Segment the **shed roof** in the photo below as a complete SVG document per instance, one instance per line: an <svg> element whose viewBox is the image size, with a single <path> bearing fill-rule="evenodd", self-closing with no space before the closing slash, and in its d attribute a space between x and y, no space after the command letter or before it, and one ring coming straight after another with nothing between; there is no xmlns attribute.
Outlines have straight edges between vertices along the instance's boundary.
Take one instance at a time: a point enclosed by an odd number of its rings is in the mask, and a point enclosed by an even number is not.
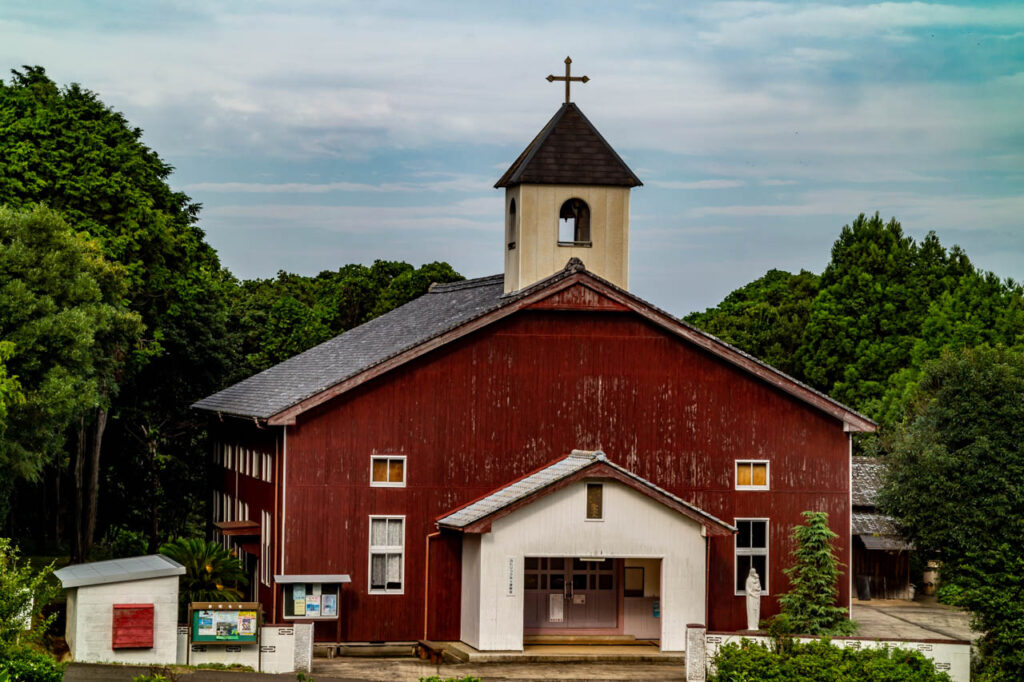
<svg viewBox="0 0 1024 682"><path fill-rule="evenodd" d="M563 105L497 182L494 187L509 187L524 183L540 184L591 185L632 187L643 185L640 180L601 135L575 104L570 102Z"/></svg>
<svg viewBox="0 0 1024 682"><path fill-rule="evenodd" d="M64 588L79 587L109 583L126 582L154 578L176 576L185 574L186 570L181 564L163 555L150 555L71 565L54 571L54 575L60 580Z"/></svg>
<svg viewBox="0 0 1024 682"><path fill-rule="evenodd" d="M878 494L882 485L885 468L885 464L879 459L868 457L854 457L852 461L852 504L857 507L876 507Z"/></svg>
<svg viewBox="0 0 1024 682"><path fill-rule="evenodd" d="M268 420L272 423L292 423L285 420L340 392L339 386L379 367L387 368L433 344L485 324L579 281L681 337L843 421L851 431L874 431L874 422L830 397L764 363L745 352L673 316L587 270L579 258L571 258L564 269L521 290L504 294L502 274L454 283L432 285L428 293L400 307L195 403L192 407L219 414Z"/></svg>
<svg viewBox="0 0 1024 682"><path fill-rule="evenodd" d="M736 531L735 527L715 517L622 467L608 460L604 452L573 450L571 454L506 485L467 505L457 509L438 519L438 526L456 529L464 529L508 508L513 504L544 492L555 484L598 464L605 465L638 483L648 491L664 497L683 507L705 524L714 524L730 532Z"/></svg>

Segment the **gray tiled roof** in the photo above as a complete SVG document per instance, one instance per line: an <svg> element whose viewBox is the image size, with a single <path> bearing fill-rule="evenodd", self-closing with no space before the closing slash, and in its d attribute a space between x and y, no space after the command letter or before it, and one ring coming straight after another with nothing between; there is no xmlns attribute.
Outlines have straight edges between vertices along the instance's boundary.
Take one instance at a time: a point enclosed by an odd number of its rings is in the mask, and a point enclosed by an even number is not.
<svg viewBox="0 0 1024 682"><path fill-rule="evenodd" d="M900 536L899 530L892 518L883 514L870 512L855 512L851 513L851 532L855 535Z"/></svg>
<svg viewBox="0 0 1024 682"><path fill-rule="evenodd" d="M157 554L72 565L54 571L54 575L61 581L64 588L68 588L118 582L123 582L181 575L185 574L186 570L181 564L165 556Z"/></svg>
<svg viewBox="0 0 1024 682"><path fill-rule="evenodd" d="M563 269L519 291L503 294L503 274L454 283L433 285L428 293L380 317L374 319L195 403L192 407L214 413L251 418L267 419L341 382L354 377L387 360L471 321L511 304L576 273L585 273L596 281L666 317L682 327L713 342L713 351L727 358L732 354L746 359L785 379L804 391L823 399L843 411L871 423L868 419L825 394L785 374L745 352L656 307L650 303L588 271L578 258L571 258Z"/></svg>
<svg viewBox="0 0 1024 682"><path fill-rule="evenodd" d="M878 492L882 484L885 465L880 459L867 457L854 457L852 463L852 502L855 507L876 507Z"/></svg>
<svg viewBox="0 0 1024 682"><path fill-rule="evenodd" d="M401 352L409 349L502 305L503 275L498 275L449 284L434 285L428 293L404 305L195 403L194 408L226 414L266 419Z"/></svg>
<svg viewBox="0 0 1024 682"><path fill-rule="evenodd" d="M513 482L474 502L438 520L438 525L453 528L464 528L522 499L526 498L563 479L598 462L603 463L623 473L651 489L669 498L708 520L734 532L734 527L616 464L608 461L604 452L574 450L570 455L521 479Z"/></svg>

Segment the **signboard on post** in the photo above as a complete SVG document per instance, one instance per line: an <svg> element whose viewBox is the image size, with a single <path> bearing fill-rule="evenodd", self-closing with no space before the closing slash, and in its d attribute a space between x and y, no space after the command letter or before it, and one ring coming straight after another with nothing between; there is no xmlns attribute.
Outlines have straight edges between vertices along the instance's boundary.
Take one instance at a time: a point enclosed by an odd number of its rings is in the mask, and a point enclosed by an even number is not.
<svg viewBox="0 0 1024 682"><path fill-rule="evenodd" d="M261 611L259 602L212 603L194 602L189 605L189 622L191 626L191 643L196 644L204 643L243 644L258 644L261 621Z"/></svg>

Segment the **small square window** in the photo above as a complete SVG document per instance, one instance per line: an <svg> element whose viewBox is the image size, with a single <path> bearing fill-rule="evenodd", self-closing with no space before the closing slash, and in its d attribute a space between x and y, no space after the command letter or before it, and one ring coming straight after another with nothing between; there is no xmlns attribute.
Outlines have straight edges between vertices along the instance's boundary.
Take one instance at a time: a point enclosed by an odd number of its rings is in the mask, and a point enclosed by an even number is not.
<svg viewBox="0 0 1024 682"><path fill-rule="evenodd" d="M586 520L603 520L603 485L598 483L588 483L586 487Z"/></svg>
<svg viewBox="0 0 1024 682"><path fill-rule="evenodd" d="M373 456L371 460L371 487L405 487L405 474L406 460L405 456Z"/></svg>
<svg viewBox="0 0 1024 682"><path fill-rule="evenodd" d="M735 481L737 490L769 490L768 475L768 462L765 460L736 460L736 477Z"/></svg>

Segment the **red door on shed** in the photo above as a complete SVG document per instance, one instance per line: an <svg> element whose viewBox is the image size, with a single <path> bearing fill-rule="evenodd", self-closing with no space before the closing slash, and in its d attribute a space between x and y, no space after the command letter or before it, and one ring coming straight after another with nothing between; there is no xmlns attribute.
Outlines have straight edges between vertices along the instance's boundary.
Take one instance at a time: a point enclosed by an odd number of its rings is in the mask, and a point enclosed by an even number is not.
<svg viewBox="0 0 1024 682"><path fill-rule="evenodd" d="M154 604L113 604L112 649L135 648L153 648Z"/></svg>

